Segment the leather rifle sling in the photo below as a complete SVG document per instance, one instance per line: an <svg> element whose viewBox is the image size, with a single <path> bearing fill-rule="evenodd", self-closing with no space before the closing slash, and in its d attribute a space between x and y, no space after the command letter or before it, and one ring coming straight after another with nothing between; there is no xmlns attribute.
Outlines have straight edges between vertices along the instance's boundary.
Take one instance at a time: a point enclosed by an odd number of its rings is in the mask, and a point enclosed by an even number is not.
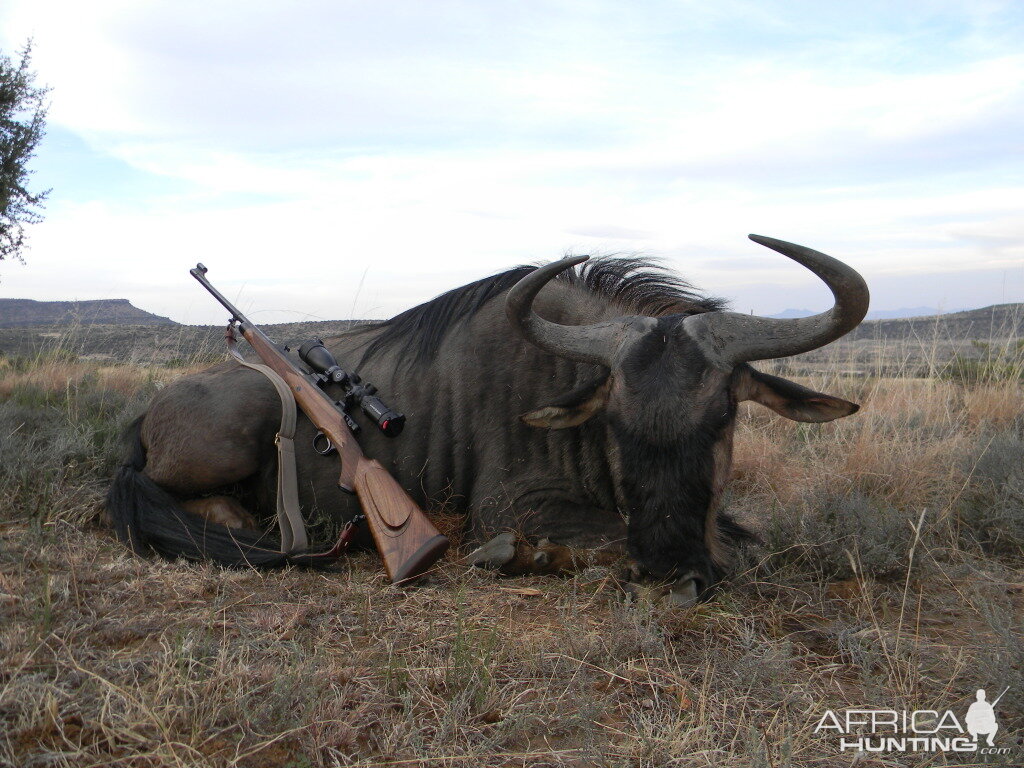
<svg viewBox="0 0 1024 768"><path fill-rule="evenodd" d="M305 523L299 505L294 437L296 421L296 404L289 386L277 373L267 366L245 361L238 349L233 327L229 325L225 335L230 354L242 365L264 374L276 388L282 404L281 424L275 439L278 451L277 516L281 534L281 552L287 554L307 551L308 545Z"/></svg>

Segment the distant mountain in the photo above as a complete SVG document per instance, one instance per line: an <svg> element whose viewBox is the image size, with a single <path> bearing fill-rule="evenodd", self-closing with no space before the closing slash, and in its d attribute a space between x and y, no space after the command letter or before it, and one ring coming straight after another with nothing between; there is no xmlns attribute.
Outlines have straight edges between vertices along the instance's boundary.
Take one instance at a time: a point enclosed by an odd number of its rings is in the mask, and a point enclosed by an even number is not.
<svg viewBox="0 0 1024 768"><path fill-rule="evenodd" d="M942 310L932 307L914 307L891 310L870 310L866 316L866 320L880 320L907 318L930 317L961 311L963 310ZM790 308L770 317L782 319L806 317L817 313L806 309L794 309Z"/></svg>
<svg viewBox="0 0 1024 768"><path fill-rule="evenodd" d="M0 299L0 327L21 327L63 325L136 325L153 326L178 324L168 318L155 315L135 307L126 299L45 302L26 299Z"/></svg>
<svg viewBox="0 0 1024 768"><path fill-rule="evenodd" d="M226 352L223 326L162 325L152 324L144 327L124 323L110 324L80 324L72 323L61 327L45 326L0 327L0 357L35 357L48 351L58 350L82 359L101 360L149 364L172 364L213 362L223 360ZM311 321L262 325L268 335L278 343L297 349L301 344L315 337L329 339L367 321ZM252 359L248 345L242 345L244 354ZM345 360L341 363L355 365L357 361Z"/></svg>
<svg viewBox="0 0 1024 768"><path fill-rule="evenodd" d="M937 315L908 318L881 318L864 322L844 338L851 341L869 338L899 339L904 338L931 338L937 335L946 339L974 339L979 340L1024 338L1024 303L994 305L979 309L945 313Z"/></svg>
<svg viewBox="0 0 1024 768"><path fill-rule="evenodd" d="M933 317L961 310L943 310L932 307L914 307L912 308L903 308L892 310L869 310L866 320L878 320L927 317Z"/></svg>
<svg viewBox="0 0 1024 768"><path fill-rule="evenodd" d="M111 360L149 364L188 361L197 362L223 360L225 355L223 326L184 326L139 310L124 301L105 303L131 312L132 321L118 314L116 322L109 324L93 321L66 322L61 334L52 333L52 327L21 322L20 327L9 322L9 310L14 300L0 300L0 356L35 356L55 345L84 359ZM986 346L971 343L1024 339L1024 304L1003 304L980 309L915 318L867 320L836 343L849 352L849 370L875 370L890 364L879 358L880 342L908 342L910 351L898 360L947 360L953 353L969 356L984 354ZM329 338L365 321L319 321L283 324L268 324L263 327L275 341L295 347L315 336ZM831 361L837 347L830 345L794 358L800 365ZM58 303L50 305L86 307L99 302ZM137 327L141 315L148 327Z"/></svg>

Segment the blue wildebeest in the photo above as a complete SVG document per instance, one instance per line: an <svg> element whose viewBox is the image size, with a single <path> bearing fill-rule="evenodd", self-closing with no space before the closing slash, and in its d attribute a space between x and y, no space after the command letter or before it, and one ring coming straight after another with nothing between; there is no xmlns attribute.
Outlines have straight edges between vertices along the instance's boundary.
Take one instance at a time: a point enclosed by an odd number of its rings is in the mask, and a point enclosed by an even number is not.
<svg viewBox="0 0 1024 768"><path fill-rule="evenodd" d="M866 314L869 296L863 278L847 265L814 250L772 239L751 237L812 270L834 293L834 306L822 314L798 319L773 319L724 311L720 301L697 295L688 284L639 259L571 257L542 267L520 267L462 286L386 321L358 327L326 342L337 358L377 384L409 416L404 434L392 441L366 429L361 438L366 453L380 460L423 507L444 503L446 509L466 514L471 540L483 545L471 559L478 564L520 572L545 572L566 568L565 548L625 548L638 572L675 584L681 594L703 594L721 578L734 545L747 534L718 504L729 475L737 405L750 399L796 421L824 422L855 413L858 405L755 370L748 362L784 357L819 348L852 330ZM275 437L281 409L276 392L263 376L231 361L178 380L158 393L136 425L135 452L116 477L107 503L117 531L138 551L153 549L168 556L206 557L228 564L274 565L302 559L274 552L253 521L274 511ZM337 466L313 452L314 427L302 419L296 439L303 510L346 520L358 513L356 501L336 488Z"/></svg>

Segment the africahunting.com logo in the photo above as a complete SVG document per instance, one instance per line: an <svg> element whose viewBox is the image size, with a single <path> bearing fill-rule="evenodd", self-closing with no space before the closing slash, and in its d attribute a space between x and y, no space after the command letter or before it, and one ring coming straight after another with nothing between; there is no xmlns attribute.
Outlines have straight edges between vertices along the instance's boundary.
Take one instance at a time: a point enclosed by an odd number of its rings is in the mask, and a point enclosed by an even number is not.
<svg viewBox="0 0 1024 768"><path fill-rule="evenodd" d="M995 739L999 727L995 709L1008 687L993 701L989 703L985 689L977 689L975 700L961 719L951 710L939 711L933 710L851 709L838 711L827 710L815 728L815 733L830 734L840 737L840 749L868 752L970 752L981 754L1007 754L1010 748L996 746Z"/></svg>

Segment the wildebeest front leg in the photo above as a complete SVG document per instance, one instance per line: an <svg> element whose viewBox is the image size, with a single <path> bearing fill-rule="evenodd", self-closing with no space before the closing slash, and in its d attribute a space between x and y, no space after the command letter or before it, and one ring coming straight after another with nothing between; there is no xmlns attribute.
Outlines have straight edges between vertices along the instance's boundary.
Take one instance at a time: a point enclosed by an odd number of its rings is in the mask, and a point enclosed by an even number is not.
<svg viewBox="0 0 1024 768"><path fill-rule="evenodd" d="M554 495L544 498L538 491L528 491L517 496L514 502L500 506L492 495L478 506L473 534L485 543L466 557L467 563L512 575L571 573L592 565L605 565L619 559L623 555L626 531L624 521L617 512L580 505Z"/></svg>
<svg viewBox="0 0 1024 768"><path fill-rule="evenodd" d="M498 571L507 576L534 575L569 574L593 565L611 565L622 559L621 551L579 549L556 543L546 538L532 544L516 532L506 532L495 537L469 554L465 560L468 564Z"/></svg>

